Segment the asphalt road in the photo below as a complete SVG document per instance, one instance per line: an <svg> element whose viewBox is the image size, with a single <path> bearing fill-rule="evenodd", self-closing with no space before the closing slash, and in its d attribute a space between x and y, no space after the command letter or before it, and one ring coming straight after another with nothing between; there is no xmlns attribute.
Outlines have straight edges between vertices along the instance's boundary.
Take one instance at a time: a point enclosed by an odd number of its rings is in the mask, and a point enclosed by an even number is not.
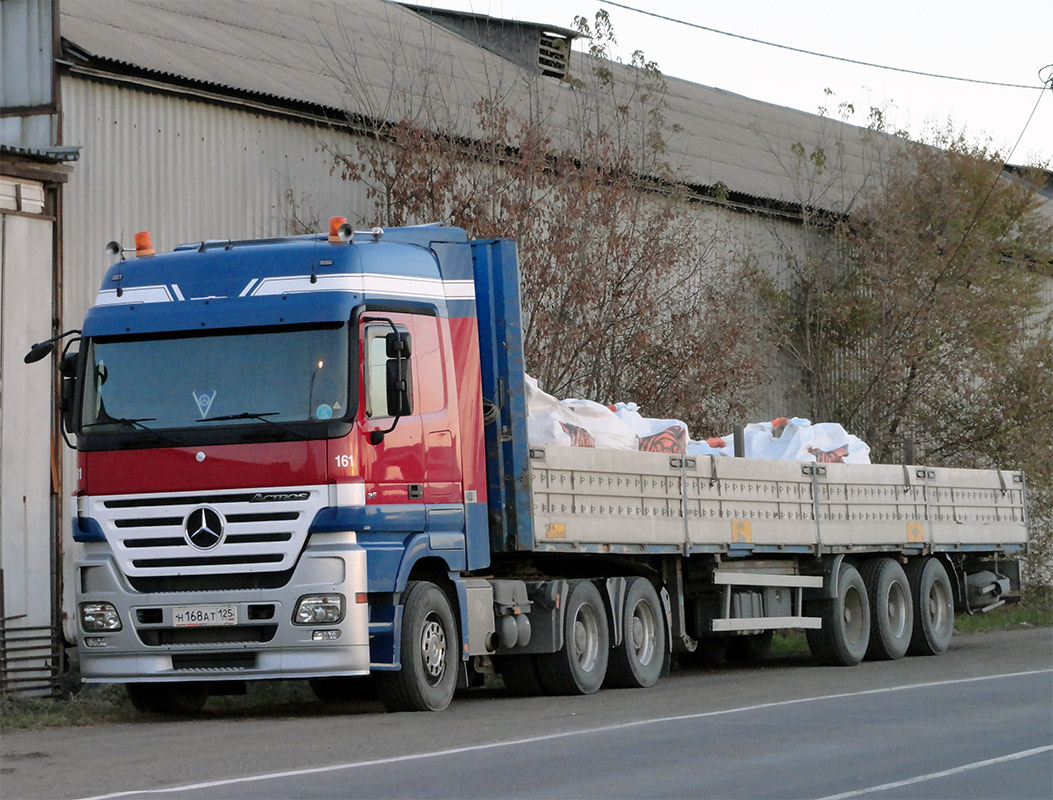
<svg viewBox="0 0 1053 800"><path fill-rule="evenodd" d="M675 673L650 690L607 691L583 698L512 698L497 692L476 692L439 714L384 714L371 702L334 711L311 703L300 717L275 719L225 717L13 733L3 736L0 792L5 800L90 797L183 798L623 797L808 798L1053 798L1053 628L957 637L945 656L860 665L851 669L814 667L807 659L772 660L758 667Z"/></svg>

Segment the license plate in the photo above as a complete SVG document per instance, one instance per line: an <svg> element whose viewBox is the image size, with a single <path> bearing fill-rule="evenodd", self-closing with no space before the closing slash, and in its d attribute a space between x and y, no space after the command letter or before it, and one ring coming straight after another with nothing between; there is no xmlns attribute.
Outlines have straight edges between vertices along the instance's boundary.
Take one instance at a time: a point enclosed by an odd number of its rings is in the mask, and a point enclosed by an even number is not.
<svg viewBox="0 0 1053 800"><path fill-rule="evenodd" d="M211 605L205 606L173 607L173 626L178 627L232 626L238 623L237 605Z"/></svg>

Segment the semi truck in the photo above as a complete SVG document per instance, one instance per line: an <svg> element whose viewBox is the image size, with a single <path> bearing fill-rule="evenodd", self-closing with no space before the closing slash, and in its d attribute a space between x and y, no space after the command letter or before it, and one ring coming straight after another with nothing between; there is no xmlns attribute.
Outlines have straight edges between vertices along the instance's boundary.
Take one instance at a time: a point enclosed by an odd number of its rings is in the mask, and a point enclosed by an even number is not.
<svg viewBox="0 0 1053 800"><path fill-rule="evenodd" d="M442 710L456 693L492 672L517 694L589 694L606 687L651 687L677 662L761 659L779 629L804 629L813 658L822 666L941 653L950 645L956 610L973 613L998 606L1019 579L1017 558L1028 551L1023 474L1015 471L780 461L534 445L528 440L517 248L509 239L470 241L463 229L429 226L356 231L338 216L322 234L260 240L208 240L156 254L147 233L137 234L133 257L111 242L114 259L82 327L34 346L26 361L44 358L65 337L60 356L63 434L77 452L77 488L72 499L76 636L83 681L125 684L135 706L145 711L193 713L213 694L244 692L248 680L307 679L321 699L347 697L368 682L389 711Z"/></svg>

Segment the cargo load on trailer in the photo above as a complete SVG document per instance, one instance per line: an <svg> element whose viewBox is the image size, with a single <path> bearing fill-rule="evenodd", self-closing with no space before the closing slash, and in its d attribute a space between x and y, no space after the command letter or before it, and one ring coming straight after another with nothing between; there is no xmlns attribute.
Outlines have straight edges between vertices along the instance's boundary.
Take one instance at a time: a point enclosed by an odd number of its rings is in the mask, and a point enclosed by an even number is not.
<svg viewBox="0 0 1053 800"><path fill-rule="evenodd" d="M735 456L734 434L699 440L691 439L688 426L681 420L644 417L635 403L620 402L607 406L593 401L577 399L558 400L540 389L536 380L527 375L525 381L527 397L528 435L531 445L592 447L701 455ZM742 431L742 457L829 463L870 463L868 445L836 423L813 423L808 419L782 417L771 421L747 424Z"/></svg>

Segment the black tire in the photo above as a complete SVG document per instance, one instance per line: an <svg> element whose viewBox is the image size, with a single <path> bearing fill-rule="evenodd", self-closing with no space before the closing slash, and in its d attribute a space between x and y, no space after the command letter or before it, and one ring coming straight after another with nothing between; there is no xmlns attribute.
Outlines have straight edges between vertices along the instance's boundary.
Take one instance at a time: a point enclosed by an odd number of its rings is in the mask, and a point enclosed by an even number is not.
<svg viewBox="0 0 1053 800"><path fill-rule="evenodd" d="M448 598L435 584L423 581L409 583L403 599L404 605L401 634L401 670L376 673L376 686L379 699L388 711L440 711L450 704L456 688L460 638Z"/></svg>
<svg viewBox="0 0 1053 800"><path fill-rule="evenodd" d="M507 690L512 694L518 696L541 696L547 694L538 674L535 656L527 654L507 655L494 657L495 668L499 671L503 679Z"/></svg>
<svg viewBox="0 0 1053 800"><path fill-rule="evenodd" d="M861 572L867 591L871 615L870 640L865 659L870 660L896 660L906 654L912 636L914 612L910 586L905 572L897 561L884 557L870 560L863 565Z"/></svg>
<svg viewBox="0 0 1053 800"><path fill-rule="evenodd" d="M953 635L954 619L954 599L952 587L945 568L939 560L933 557L910 560L905 570L910 588L914 608L912 637L907 651L908 655L940 655L948 649Z"/></svg>
<svg viewBox="0 0 1053 800"><path fill-rule="evenodd" d="M807 615L821 617L822 628L806 630L807 641L813 656L821 666L852 666L860 662L867 651L870 635L870 611L866 587L858 570L850 564L842 562L838 577L838 594L836 598L809 602L806 609Z"/></svg>
<svg viewBox="0 0 1053 800"><path fill-rule="evenodd" d="M623 642L611 651L604 685L616 688L646 688L654 685L661 676L666 654L666 631L661 603L652 583L644 578L637 577L628 579L622 618Z"/></svg>
<svg viewBox="0 0 1053 800"><path fill-rule="evenodd" d="M203 682L139 683L126 684L127 693L134 707L143 713L155 712L169 715L189 715L200 711L209 697L209 683Z"/></svg>
<svg viewBox="0 0 1053 800"><path fill-rule="evenodd" d="M309 686L317 699L324 703L340 704L358 701L375 699L377 695L376 688L370 675L360 677L336 677L309 679Z"/></svg>
<svg viewBox="0 0 1053 800"><path fill-rule="evenodd" d="M609 625L604 603L598 590L591 582L583 580L573 584L566 602L563 628L564 645L559 652L536 655L539 678L547 693L554 695L585 695L594 693L601 688L606 674L609 657Z"/></svg>
<svg viewBox="0 0 1053 800"><path fill-rule="evenodd" d="M773 630L767 630L759 633L729 637L727 644L726 657L729 663L747 664L762 661L767 658L770 652L773 638Z"/></svg>
<svg viewBox="0 0 1053 800"><path fill-rule="evenodd" d="M698 641L698 645L694 651L680 653L676 655L677 663L683 668L691 669L703 667L708 668L719 666L724 661L727 649L728 637L707 637Z"/></svg>

